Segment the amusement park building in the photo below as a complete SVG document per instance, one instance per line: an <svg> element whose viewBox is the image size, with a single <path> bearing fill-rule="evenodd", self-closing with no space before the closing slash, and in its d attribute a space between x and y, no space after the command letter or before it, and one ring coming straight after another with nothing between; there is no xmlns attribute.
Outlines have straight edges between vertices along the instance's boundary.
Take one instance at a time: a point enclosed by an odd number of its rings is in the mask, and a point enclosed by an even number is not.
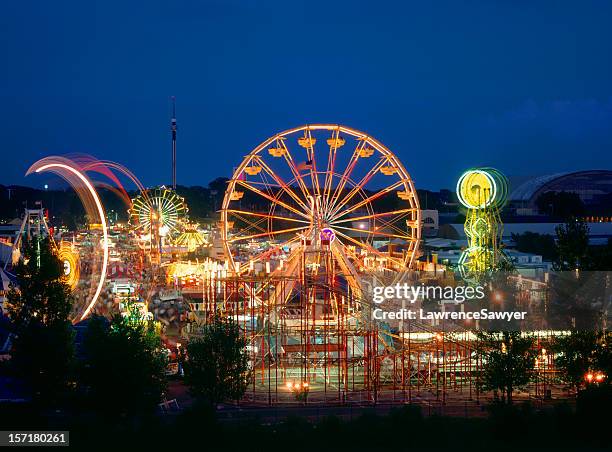
<svg viewBox="0 0 612 452"><path fill-rule="evenodd" d="M437 210L421 210L421 222L422 234L426 237L432 237L436 236L439 228L439 214Z"/></svg>
<svg viewBox="0 0 612 452"><path fill-rule="evenodd" d="M580 198L585 206L597 205L603 202L605 197L609 200L612 195L612 170L588 170L584 171L560 173L537 177L521 184L512 191L509 198L511 207L515 209L518 214L527 215L538 214L537 199L543 194L549 192L567 192L576 193Z"/></svg>

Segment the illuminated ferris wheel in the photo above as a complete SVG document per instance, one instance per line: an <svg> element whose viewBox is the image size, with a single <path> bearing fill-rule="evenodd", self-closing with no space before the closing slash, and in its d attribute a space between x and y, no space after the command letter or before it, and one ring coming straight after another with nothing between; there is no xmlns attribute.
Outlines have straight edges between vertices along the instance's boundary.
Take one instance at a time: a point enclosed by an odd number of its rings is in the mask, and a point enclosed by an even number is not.
<svg viewBox="0 0 612 452"><path fill-rule="evenodd" d="M297 271L299 258L316 249L326 249L332 257L335 268L355 282L355 276L365 271L408 269L415 264L420 236L420 214L418 198L411 178L395 154L378 141L364 133L344 126L321 124L303 126L285 131L267 139L248 154L237 168L228 184L221 210L222 239L231 272L242 274L251 271L258 266L270 274L290 275ZM324 263L313 259L305 263L313 268Z"/></svg>
<svg viewBox="0 0 612 452"><path fill-rule="evenodd" d="M139 233L145 235L153 235L163 237L173 237L177 235L181 232L182 223L187 217L188 209L183 197L179 196L176 192L168 188L163 186L149 190L132 200L132 206L129 211L129 224Z"/></svg>

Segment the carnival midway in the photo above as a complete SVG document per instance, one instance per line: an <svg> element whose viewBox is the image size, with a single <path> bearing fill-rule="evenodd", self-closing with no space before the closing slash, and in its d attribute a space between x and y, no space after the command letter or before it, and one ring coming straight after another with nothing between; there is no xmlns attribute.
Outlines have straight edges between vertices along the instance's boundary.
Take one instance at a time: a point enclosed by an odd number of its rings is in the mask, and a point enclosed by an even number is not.
<svg viewBox="0 0 612 452"><path fill-rule="evenodd" d="M306 400L295 395L308 393L307 402L328 404L393 402L476 403L492 395L481 391L479 381L482 363L477 337L479 305L470 316L468 304L433 300L434 311L447 314L414 317L375 314L374 289L399 284L452 287L481 285L481 276L509 266L501 242L501 223L499 212L507 198L507 181L500 171L490 168L468 169L457 181L457 195L465 216L465 231L468 243L456 265L439 262L435 255L425 253L421 244L422 212L414 184L403 162L378 139L343 125L311 124L277 133L253 148L234 169L214 221L201 226L190 219L189 206L176 190L176 123L173 119L172 186L145 187L131 171L120 163L85 157L48 156L32 164L27 173L31 179L48 172L67 182L78 195L89 221L86 227L75 231L49 224L47 205L24 210L22 225L11 246L11 258L3 268L8 274L20 258L25 238L49 237L64 267L65 282L71 286L76 304L71 318L76 325L95 314L105 316L125 312L131 303L146 317L159 323L169 355L176 359L183 345L218 314L236 320L246 338L250 370L249 388L241 404L283 404ZM535 375L523 396L542 400L561 390L548 341L564 331L550 329L540 315L546 304L546 280L521 276L508 270L507 279L523 303L518 311L531 313L530 325L518 325L537 335ZM99 194L99 187L110 188L123 201L129 222L113 221ZM489 285L479 292L485 302L499 303L499 294ZM385 299L387 310L407 308L399 296ZM424 297L415 297L414 309L423 311ZM175 359L168 372L181 372ZM471 323L453 321L459 318L471 319Z"/></svg>

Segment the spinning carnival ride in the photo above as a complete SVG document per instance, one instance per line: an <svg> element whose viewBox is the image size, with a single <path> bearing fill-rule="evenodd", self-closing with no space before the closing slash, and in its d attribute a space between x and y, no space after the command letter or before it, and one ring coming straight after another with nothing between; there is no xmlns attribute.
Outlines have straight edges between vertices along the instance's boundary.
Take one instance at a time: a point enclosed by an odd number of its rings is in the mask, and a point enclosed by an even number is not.
<svg viewBox="0 0 612 452"><path fill-rule="evenodd" d="M507 199L508 185L506 177L500 172L492 168L477 168L466 171L460 178L457 185L457 196L463 206L467 208L466 219L464 228L468 241L468 248L464 250L459 260L459 268L464 275L477 275L495 269L506 258L500 249L502 233L502 223L500 217L500 211Z"/></svg>
<svg viewBox="0 0 612 452"><path fill-rule="evenodd" d="M91 158L72 159L56 156L51 156L39 160L30 167L26 174L50 172L62 177L75 191L81 200L86 216L90 222L87 233L82 236L77 247L63 242L56 249L59 258L62 262L64 270L64 279L73 290L75 298L73 321L85 319L93 310L98 300L103 294L109 258L108 243L109 245L107 222L104 207L92 181L87 173L89 171L103 172L105 169L102 164L98 169L93 170ZM25 221L30 222L29 216L30 212L26 211ZM19 244L19 238L14 244ZM85 263L85 268L80 267Z"/></svg>

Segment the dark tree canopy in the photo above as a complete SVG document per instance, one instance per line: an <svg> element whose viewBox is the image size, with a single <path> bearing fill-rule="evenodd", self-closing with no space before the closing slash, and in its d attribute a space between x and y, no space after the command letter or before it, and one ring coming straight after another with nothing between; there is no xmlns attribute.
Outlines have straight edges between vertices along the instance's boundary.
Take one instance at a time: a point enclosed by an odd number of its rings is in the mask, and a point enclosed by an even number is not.
<svg viewBox="0 0 612 452"><path fill-rule="evenodd" d="M15 336L11 353L11 368L17 378L25 384L34 399L45 403L60 399L67 388L74 354L73 343L73 332L68 317L72 307L72 299L69 288L62 280L62 265L56 256L51 242L47 239L35 239L24 244L23 258L14 268L18 286L10 289L7 298L7 309L11 322L12 332Z"/></svg>
<svg viewBox="0 0 612 452"><path fill-rule="evenodd" d="M536 352L533 348L535 340L529 336L522 336L519 331L507 332L482 332L478 333L483 359L483 369L480 382L481 387L485 390L501 391L503 400L512 405L512 398L514 390L519 389L527 384L530 380L535 363Z"/></svg>
<svg viewBox="0 0 612 452"><path fill-rule="evenodd" d="M246 341L237 323L231 319L217 316L214 321L204 326L199 337L190 340L187 346L187 358L185 364L185 381L189 386L193 395L201 401L213 405L226 400L238 400L243 396L248 384L249 363L246 348Z"/></svg>
<svg viewBox="0 0 612 452"><path fill-rule="evenodd" d="M587 257L589 240L588 237L589 231L588 226L583 220L571 220L564 224L557 226L556 230L557 238L557 248L558 254L554 266L556 270L569 271L581 269Z"/></svg>
<svg viewBox="0 0 612 452"><path fill-rule="evenodd" d="M561 372L562 377L565 382L577 389L581 387L585 381L585 374L595 369L599 334L593 331L574 331L570 334L565 336L558 337L555 342L554 349L557 354L555 360L555 364Z"/></svg>
<svg viewBox="0 0 612 452"><path fill-rule="evenodd" d="M152 412L159 402L166 387L165 373L167 362L167 356L160 336L154 323L143 318L137 308L130 305L127 316L115 315L110 322L101 317L91 317L85 336L80 383L88 399L96 410L109 413L132 414Z"/></svg>

